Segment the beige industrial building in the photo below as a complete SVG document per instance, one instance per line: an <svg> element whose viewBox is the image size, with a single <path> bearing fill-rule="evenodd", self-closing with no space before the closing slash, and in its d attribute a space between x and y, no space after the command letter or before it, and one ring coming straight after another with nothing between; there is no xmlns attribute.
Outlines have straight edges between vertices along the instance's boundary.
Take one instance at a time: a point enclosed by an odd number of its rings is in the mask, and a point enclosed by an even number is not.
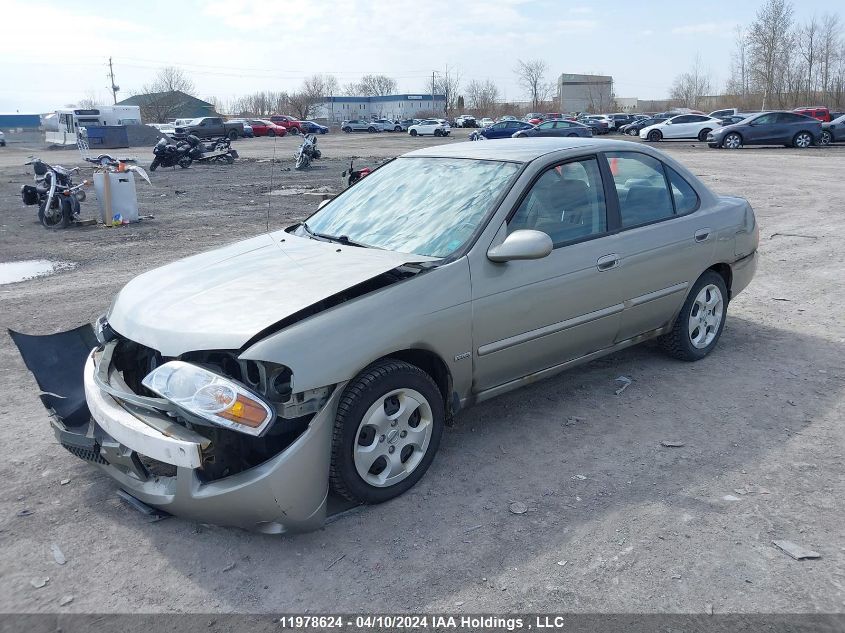
<svg viewBox="0 0 845 633"><path fill-rule="evenodd" d="M613 78L608 76L577 74L561 74L558 84L561 112L590 112L597 113L606 112L612 109L614 100L613 89Z"/></svg>

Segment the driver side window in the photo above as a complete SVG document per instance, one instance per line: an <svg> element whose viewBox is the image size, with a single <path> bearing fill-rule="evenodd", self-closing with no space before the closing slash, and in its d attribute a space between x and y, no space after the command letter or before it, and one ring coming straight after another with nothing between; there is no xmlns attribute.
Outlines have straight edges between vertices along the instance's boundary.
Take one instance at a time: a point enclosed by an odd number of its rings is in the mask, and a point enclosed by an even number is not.
<svg viewBox="0 0 845 633"><path fill-rule="evenodd" d="M605 233L607 226L605 199L599 167L595 156L562 164L545 171L532 187L509 222L508 233L522 229L531 229L548 233L556 247L566 243Z"/></svg>

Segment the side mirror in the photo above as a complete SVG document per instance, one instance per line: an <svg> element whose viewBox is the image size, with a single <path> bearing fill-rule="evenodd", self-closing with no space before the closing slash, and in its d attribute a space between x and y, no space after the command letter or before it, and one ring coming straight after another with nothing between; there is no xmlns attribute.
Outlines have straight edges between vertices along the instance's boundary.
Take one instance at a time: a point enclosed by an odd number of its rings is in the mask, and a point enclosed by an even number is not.
<svg viewBox="0 0 845 633"><path fill-rule="evenodd" d="M487 253L488 259L494 262L507 262L513 260L527 260L540 259L549 255L553 249L553 243L551 237L544 232L533 230L517 230L507 236L501 244L491 247Z"/></svg>

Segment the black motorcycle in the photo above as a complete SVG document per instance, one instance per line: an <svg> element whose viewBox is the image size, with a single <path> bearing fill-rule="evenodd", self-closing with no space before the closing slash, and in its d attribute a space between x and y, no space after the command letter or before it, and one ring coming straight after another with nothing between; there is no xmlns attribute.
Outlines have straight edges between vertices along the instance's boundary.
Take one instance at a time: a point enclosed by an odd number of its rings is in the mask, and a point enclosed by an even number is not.
<svg viewBox="0 0 845 633"><path fill-rule="evenodd" d="M58 165L52 166L38 158L34 158L25 164L32 165L35 176L35 185L24 185L21 189L22 202L27 206L38 205L38 219L45 228L65 228L78 218L80 211L80 202L84 201L86 196L83 187L88 184L87 179L77 185L73 185L72 175L80 170L75 168L69 170Z"/></svg>
<svg viewBox="0 0 845 633"><path fill-rule="evenodd" d="M231 139L227 137L222 137L217 139L213 139L208 143L204 143L196 135L188 135L185 140L190 147L188 154L194 162L198 162L221 163L232 164L239 155L237 151L231 148Z"/></svg>
<svg viewBox="0 0 845 633"><path fill-rule="evenodd" d="M303 139L302 143L295 153L295 169L300 170L310 168L311 161L321 158L321 152L317 147L317 140L314 134L307 134Z"/></svg>
<svg viewBox="0 0 845 633"><path fill-rule="evenodd" d="M170 142L165 138L161 138L153 148L154 158L150 165L150 171L155 171L159 166L166 167L174 167L178 166L184 169L188 168L192 164L193 160L190 154L191 147L188 143L182 142L176 143Z"/></svg>

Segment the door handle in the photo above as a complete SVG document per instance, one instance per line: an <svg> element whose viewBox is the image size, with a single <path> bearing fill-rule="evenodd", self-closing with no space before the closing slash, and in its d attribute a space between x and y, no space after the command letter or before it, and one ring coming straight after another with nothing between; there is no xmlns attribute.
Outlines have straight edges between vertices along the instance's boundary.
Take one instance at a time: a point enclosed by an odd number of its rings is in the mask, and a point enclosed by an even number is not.
<svg viewBox="0 0 845 633"><path fill-rule="evenodd" d="M694 234L694 238L696 242L702 242L706 241L709 237L712 229L706 228L697 230Z"/></svg>
<svg viewBox="0 0 845 633"><path fill-rule="evenodd" d="M597 269L600 271L606 271L616 267L619 263L619 254L612 253L601 257L597 259Z"/></svg>

